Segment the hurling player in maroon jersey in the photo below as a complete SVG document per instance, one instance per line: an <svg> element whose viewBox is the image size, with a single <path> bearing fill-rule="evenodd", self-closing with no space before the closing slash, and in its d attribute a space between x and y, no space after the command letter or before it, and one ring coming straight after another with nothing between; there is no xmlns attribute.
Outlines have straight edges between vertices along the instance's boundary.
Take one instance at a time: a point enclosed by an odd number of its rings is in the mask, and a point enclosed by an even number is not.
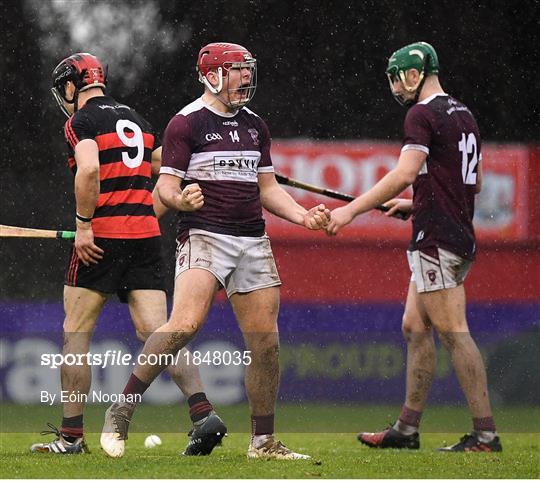
<svg viewBox="0 0 540 482"><path fill-rule="evenodd" d="M419 424L435 371L436 359L433 330L450 353L455 372L467 400L473 421L473 430L454 445L440 449L444 451L502 451L489 400L485 367L480 353L469 332L465 311L466 302L463 282L475 257L475 238L473 226L474 198L481 188L481 141L475 118L466 106L443 91L438 78L439 67L437 55L432 46L424 42L416 42L397 51L389 58L387 73L393 95L402 104L410 106L405 119L403 145L397 166L373 187L349 204L334 210L327 232L333 236L356 217L382 203L391 208L387 215L392 216L398 211L412 215L413 233L407 254L412 273L405 309L402 329L408 345L406 399L398 420L391 428L377 433L358 433L358 440L371 447L419 449ZM391 199L413 184L413 200Z"/></svg>
<svg viewBox="0 0 540 482"><path fill-rule="evenodd" d="M270 153L270 135L265 122L245 105L253 98L256 86L256 61L248 50L239 45L228 43L212 43L202 48L198 56L197 67L200 82L204 84L204 92L201 97L185 107L170 121L164 136L163 162L156 188L163 204L178 212L178 228L174 306L168 324L158 329L147 341L142 354L173 353L192 339L204 323L217 291L223 287L233 308L251 358L245 367L245 386L251 409L252 435L247 457L291 460L310 458L305 455L293 452L274 437L274 415L279 379L279 343L277 319L279 306L279 288L280 282L262 215L262 207L280 217L307 229L320 229L326 227L331 213L321 204L307 211L276 183ZM111 457L123 454L127 428L125 423L118 429L117 420L130 419L136 405L118 404L110 406L102 437L102 447ZM126 388L127 392L142 393L164 367L137 365ZM221 436L218 425L213 429L216 437ZM207 433L210 427L200 428L200 433Z"/></svg>
<svg viewBox="0 0 540 482"><path fill-rule="evenodd" d="M87 53L77 53L61 61L53 72L53 93L59 105L68 118L64 130L69 153L68 163L75 176L76 222L77 229L74 245L68 261L64 291L64 355L88 354L92 334L99 314L108 297L115 293L128 304L138 338L142 341L167 320L167 311L160 243L160 231L154 210L164 212L163 207L152 199L151 163L160 165L161 148L148 122L128 106L119 103L104 93L106 86L106 69L96 57ZM91 384L91 367L87 365L69 365L64 363L61 368L62 392L67 400L63 405L63 418L60 430L49 424L57 438L53 442L33 444L31 451L41 453L73 454L87 452L83 431L84 395L88 394ZM211 404L206 400L197 365L188 364L185 356L179 356L176 364L169 367L169 373L188 399L192 422L199 423L213 413ZM189 448L195 456L198 452L192 443ZM198 450L201 444L209 441L200 439Z"/></svg>

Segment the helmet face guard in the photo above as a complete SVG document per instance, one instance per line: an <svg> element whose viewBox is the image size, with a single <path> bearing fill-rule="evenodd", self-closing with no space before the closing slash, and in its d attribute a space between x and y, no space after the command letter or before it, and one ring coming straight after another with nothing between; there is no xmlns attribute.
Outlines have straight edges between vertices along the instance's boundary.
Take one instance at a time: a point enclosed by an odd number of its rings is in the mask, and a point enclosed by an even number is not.
<svg viewBox="0 0 540 482"><path fill-rule="evenodd" d="M255 58L243 47L239 45L226 43L215 43L203 47L200 52L197 64L197 69L200 82L204 84L207 89L223 103L228 107L236 110L248 104L254 96L257 85L257 63ZM238 70L240 78L243 78L245 68L250 71L249 83L241 83L239 87L234 88L230 88L230 75L232 71ZM218 78L218 83L214 87L208 79L207 74L212 71L215 72ZM227 91L223 93L224 81L225 77L227 80Z"/></svg>
<svg viewBox="0 0 540 482"><path fill-rule="evenodd" d="M73 104L75 100L75 94L72 100L68 100L65 96L65 83L63 87L54 87L50 89L56 102L59 107L64 114L69 118L71 115L64 103ZM61 94L60 89L63 89Z"/></svg>
<svg viewBox="0 0 540 482"><path fill-rule="evenodd" d="M74 111L77 111L77 102L79 93L89 89L97 87L105 89L107 80L107 65L103 66L97 57L87 53L77 53L61 61L52 72L53 84L51 91L58 105L64 114L70 118L70 114L64 103L70 104L74 104ZM68 81L73 82L75 89L74 94L72 99L66 99L66 85Z"/></svg>
<svg viewBox="0 0 540 482"><path fill-rule="evenodd" d="M401 94L392 94L396 100L401 105L409 106L417 102L426 77L430 75L437 75L439 72L439 66L437 54L432 46L425 42L417 42L406 46L398 50L392 54L388 62L386 72L391 89L395 81L401 81L404 88L408 93L415 94L413 98L407 99ZM406 73L411 69L416 69L419 73L419 79L414 85L408 84L406 77Z"/></svg>
<svg viewBox="0 0 540 482"><path fill-rule="evenodd" d="M394 98L400 105L405 106L409 106L414 105L417 101L421 91L423 84L425 80L425 74L423 70L419 74L419 79L417 83L413 85L408 84L406 78L406 74L404 71L400 70L397 75L387 73L389 84ZM394 81L400 81L407 92L411 93L415 93L414 98L408 98L404 97L402 93L394 93L392 89Z"/></svg>

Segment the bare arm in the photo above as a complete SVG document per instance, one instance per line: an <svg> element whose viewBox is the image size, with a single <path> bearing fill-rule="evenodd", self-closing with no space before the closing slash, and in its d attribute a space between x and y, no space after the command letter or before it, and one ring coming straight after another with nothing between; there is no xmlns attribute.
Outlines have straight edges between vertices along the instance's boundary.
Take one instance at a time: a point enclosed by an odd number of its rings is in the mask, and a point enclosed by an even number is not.
<svg viewBox="0 0 540 482"><path fill-rule="evenodd" d="M76 209L78 214L83 217L92 218L98 201L100 189L99 170L99 150L96 142L91 139L85 139L78 143L75 148L75 158L77 166L77 171L75 177L75 187ZM85 265L95 264L102 258L103 250L94 244L94 237L91 222L83 222L77 219L76 224L77 228L75 242L75 246L78 256Z"/></svg>
<svg viewBox="0 0 540 482"><path fill-rule="evenodd" d="M77 212L82 216L92 218L98 201L100 187L99 174L99 152L97 144L94 140L86 139L77 144L75 148L75 158L77 166L77 171L75 177L75 195Z"/></svg>
<svg viewBox="0 0 540 482"><path fill-rule="evenodd" d="M157 187L155 187L152 193L153 203L153 208L157 218L159 220L169 212L169 208L162 203L161 199L157 190Z"/></svg>
<svg viewBox="0 0 540 482"><path fill-rule="evenodd" d="M204 197L198 184L194 183L189 185L183 190L180 188L181 178L168 174L160 174L155 190L161 202L165 207L179 211L194 211L202 208L204 201Z"/></svg>
<svg viewBox="0 0 540 482"><path fill-rule="evenodd" d="M260 173L258 177L261 201L263 207L273 214L279 217L299 225L303 225L303 220L307 210L298 204L289 193L279 186L273 173Z"/></svg>
<svg viewBox="0 0 540 482"><path fill-rule="evenodd" d="M427 156L424 152L417 150L410 149L401 153L396 167L388 173L377 183L370 189L345 206L335 209L332 213L332 220L327 229L328 234L335 235L343 227L351 222L355 217L372 209L379 205L387 202L396 196L413 183L426 160Z"/></svg>
<svg viewBox="0 0 540 482"><path fill-rule="evenodd" d="M161 165L162 153L162 146L160 146L152 152L151 163L151 172L153 176L159 176L160 169Z"/></svg>
<svg viewBox="0 0 540 482"><path fill-rule="evenodd" d="M159 219L163 217L169 210L162 202L160 198L156 187L155 187L152 194L153 202L153 208L157 218ZM159 176L159 173L161 165L161 160L162 148L161 146L152 152L151 163L151 171L153 176Z"/></svg>
<svg viewBox="0 0 540 482"><path fill-rule="evenodd" d="M274 215L287 220L295 224L302 225L309 229L319 229L326 226L330 218L330 213L323 203L309 210L307 210L296 202L277 182L273 173L259 173L258 178L262 206Z"/></svg>

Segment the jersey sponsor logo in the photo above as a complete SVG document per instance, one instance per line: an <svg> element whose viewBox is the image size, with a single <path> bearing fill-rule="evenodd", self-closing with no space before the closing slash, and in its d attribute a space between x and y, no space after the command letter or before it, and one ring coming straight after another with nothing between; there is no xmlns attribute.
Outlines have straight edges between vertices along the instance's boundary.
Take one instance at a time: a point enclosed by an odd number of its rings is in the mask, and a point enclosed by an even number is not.
<svg viewBox="0 0 540 482"><path fill-rule="evenodd" d="M251 129L248 129L248 133L250 134L253 141L254 145L259 145L259 140L258 138L259 134L257 130L253 128L249 128Z"/></svg>
<svg viewBox="0 0 540 482"><path fill-rule="evenodd" d="M451 107L447 110L446 111L447 115L451 115L454 112L459 111L463 111L470 112L468 108L466 106L462 105L460 106L457 101L451 98L449 98L447 102Z"/></svg>
<svg viewBox="0 0 540 482"><path fill-rule="evenodd" d="M206 141L220 140L223 140L222 136L218 133L209 133L208 135L207 133L205 137Z"/></svg>
<svg viewBox="0 0 540 482"><path fill-rule="evenodd" d="M102 110L109 109L126 109L131 110L129 106L120 104L114 105L101 104L97 106Z"/></svg>
<svg viewBox="0 0 540 482"><path fill-rule="evenodd" d="M222 125L227 126L238 127L239 125L237 121L235 120L231 121L224 121L222 124Z"/></svg>
<svg viewBox="0 0 540 482"><path fill-rule="evenodd" d="M239 171L256 172L259 159L259 157L257 156L231 157L225 156L214 156L214 170L230 170Z"/></svg>
<svg viewBox="0 0 540 482"><path fill-rule="evenodd" d="M214 181L230 181L257 182L257 172L261 157L261 152L254 150L231 150L209 151L193 153L189 162L189 166L186 172L185 180Z"/></svg>

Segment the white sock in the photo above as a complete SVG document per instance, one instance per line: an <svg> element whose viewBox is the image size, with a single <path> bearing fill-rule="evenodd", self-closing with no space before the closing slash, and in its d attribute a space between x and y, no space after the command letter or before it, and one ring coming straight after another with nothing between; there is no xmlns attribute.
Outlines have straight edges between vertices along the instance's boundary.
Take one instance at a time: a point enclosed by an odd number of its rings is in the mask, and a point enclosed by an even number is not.
<svg viewBox="0 0 540 482"><path fill-rule="evenodd" d="M251 444L253 447L258 448L266 442L269 438L273 437L273 434L263 434L261 435L252 435Z"/></svg>
<svg viewBox="0 0 540 482"><path fill-rule="evenodd" d="M479 441L483 443L488 443L492 442L497 435L497 432L491 431L475 431Z"/></svg>
<svg viewBox="0 0 540 482"><path fill-rule="evenodd" d="M416 427L406 424L402 422L398 419L392 428L397 431L403 435L408 436L412 435L418 432L418 427Z"/></svg>

